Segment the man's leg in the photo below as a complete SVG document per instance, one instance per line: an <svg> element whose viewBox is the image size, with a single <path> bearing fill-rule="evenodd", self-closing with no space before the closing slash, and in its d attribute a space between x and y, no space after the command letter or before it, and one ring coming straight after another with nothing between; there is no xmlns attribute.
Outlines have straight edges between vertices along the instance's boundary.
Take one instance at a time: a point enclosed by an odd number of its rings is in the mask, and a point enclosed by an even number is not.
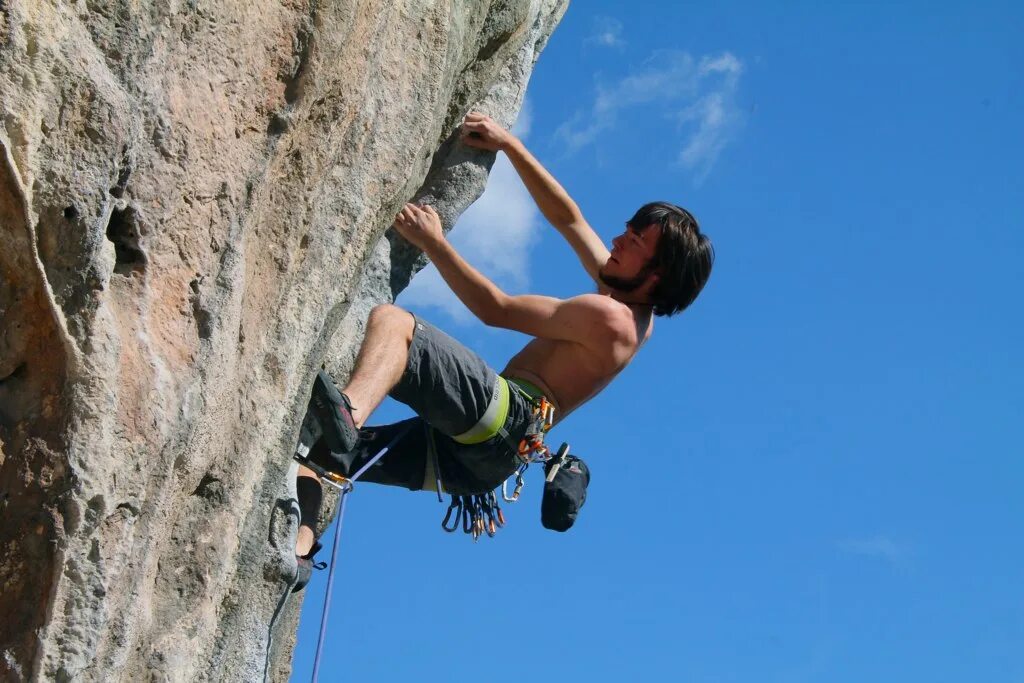
<svg viewBox="0 0 1024 683"><path fill-rule="evenodd" d="M384 304L376 307L370 312L363 342L348 384L343 391L352 403L354 412L353 419L357 427L361 428L372 413L391 389L400 379L408 361L408 352L413 336L415 320L411 314L396 306ZM305 514L299 526L296 544L296 555L301 557L308 554L316 540L314 527L315 521L307 519ZM300 507L309 502L314 481L319 488L319 479L311 469L299 465L297 486ZM315 508L319 508L319 496L316 496Z"/></svg>
<svg viewBox="0 0 1024 683"><path fill-rule="evenodd" d="M408 362L409 349L414 334L415 318L408 312L396 306L385 304L375 307L370 313L362 345L348 383L343 390L354 406L354 420L357 427L361 427L388 393L400 380Z"/></svg>
<svg viewBox="0 0 1024 683"><path fill-rule="evenodd" d="M322 489L319 479L313 470L300 465L298 469L296 484L297 497L300 504L300 524L297 535L295 554L300 557L307 556L316 540L314 527L316 523L322 497Z"/></svg>

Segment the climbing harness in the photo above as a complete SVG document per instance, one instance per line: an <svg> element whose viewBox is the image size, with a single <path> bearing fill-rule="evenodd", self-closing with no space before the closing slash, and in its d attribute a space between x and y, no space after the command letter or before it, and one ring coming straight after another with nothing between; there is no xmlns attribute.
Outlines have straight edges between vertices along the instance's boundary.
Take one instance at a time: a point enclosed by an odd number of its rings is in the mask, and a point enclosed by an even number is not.
<svg viewBox="0 0 1024 683"><path fill-rule="evenodd" d="M555 411L554 405L534 386L521 380L515 380L516 389L531 403L531 422L523 438L518 445L517 454L521 463L513 475L516 481L512 495L507 494L507 486L511 476L502 483L502 497L507 502L517 502L525 483L524 474L531 463L546 462L552 458L549 448L544 443L545 436L553 426ZM568 445L564 444L562 448L567 449Z"/></svg>
<svg viewBox="0 0 1024 683"><path fill-rule="evenodd" d="M551 458L550 451L544 443L545 436L554 424L555 408L538 387L524 380L516 378L510 381L514 388L531 405L531 414L530 423L524 436L517 446L517 453L521 461L526 465L536 462L545 462Z"/></svg>
<svg viewBox="0 0 1024 683"><path fill-rule="evenodd" d="M464 433L452 437L456 442L467 445L483 443L500 432L508 416L511 400L510 381L498 375L495 382L491 397L483 414L476 424Z"/></svg>
<svg viewBox="0 0 1024 683"><path fill-rule="evenodd" d="M507 416L509 400L507 394L510 384L531 404L531 423L516 449L517 456L521 462L514 472L501 483L501 499L507 503L517 502L525 484L525 472L531 463L546 462L552 459L550 451L544 443L545 434L553 427L555 411L554 405L533 385L520 379L506 380L500 377L495 392L487 411L493 415L487 419L483 419L469 431L478 437L484 435L489 438L500 432L495 426L496 420L500 417L499 427ZM484 494L466 495L451 495L451 500L441 524L443 530L452 534L460 527L476 542L485 533L491 538L505 523L504 515L498 503L495 490ZM432 441L428 441L430 462L436 476L439 499L442 487L436 461L436 453ZM558 452L561 459L568 453L568 444L564 444ZM508 492L509 483L514 477L515 483L512 493Z"/></svg>
<svg viewBox="0 0 1024 683"><path fill-rule="evenodd" d="M402 439L411 430L411 424L402 430L385 446L349 478L327 470L308 459L309 447L300 442L293 459L312 470L327 483L338 490L340 497L326 590L312 676L313 683L318 681L319 670L326 633L329 608L331 600L341 529L347 497L354 489L354 483L360 477Z"/></svg>
<svg viewBox="0 0 1024 683"><path fill-rule="evenodd" d="M555 409L553 404L544 397L531 398L532 404L532 424L518 446L518 454L521 460L526 464L538 462L545 462L551 458L550 450L544 443L545 434L553 427Z"/></svg>

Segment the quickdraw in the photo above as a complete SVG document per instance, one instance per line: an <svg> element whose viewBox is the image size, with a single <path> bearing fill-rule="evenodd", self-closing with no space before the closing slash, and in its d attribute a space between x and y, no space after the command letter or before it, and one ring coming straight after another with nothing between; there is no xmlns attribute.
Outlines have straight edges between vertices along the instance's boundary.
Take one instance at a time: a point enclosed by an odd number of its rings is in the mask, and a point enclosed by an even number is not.
<svg viewBox="0 0 1024 683"><path fill-rule="evenodd" d="M295 460L305 467L312 470L321 480L342 493L346 493L352 491L355 487L353 481L337 473L327 470L308 458L309 449L301 443L294 457Z"/></svg>
<svg viewBox="0 0 1024 683"><path fill-rule="evenodd" d="M441 525L443 530L450 533L457 531L461 525L464 533L471 535L475 543L485 533L490 537L494 537L498 528L505 526L505 519L494 491L485 494L467 495L460 496L452 495L450 504Z"/></svg>
<svg viewBox="0 0 1024 683"><path fill-rule="evenodd" d="M515 473L516 482L515 487L511 496L507 493L507 487L510 477L503 481L501 486L502 492L502 497L505 502L513 503L517 501L525 484L524 474L530 463L522 463L517 469Z"/></svg>
<svg viewBox="0 0 1024 683"><path fill-rule="evenodd" d="M547 432L553 427L555 411L554 405L544 397L540 396L536 398L531 397L532 407L532 423L525 436L519 443L517 453L522 463L517 469L514 474L516 481L513 493L509 496L507 489L509 478L502 483L502 497L507 502L516 502L519 498L525 483L524 475L530 463L545 462L553 458L550 449L543 443Z"/></svg>

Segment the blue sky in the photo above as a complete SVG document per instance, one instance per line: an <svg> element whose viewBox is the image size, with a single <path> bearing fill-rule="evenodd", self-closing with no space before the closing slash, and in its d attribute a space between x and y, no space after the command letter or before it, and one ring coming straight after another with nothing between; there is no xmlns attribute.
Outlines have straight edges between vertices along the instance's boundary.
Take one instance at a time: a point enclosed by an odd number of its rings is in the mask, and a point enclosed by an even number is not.
<svg viewBox="0 0 1024 683"><path fill-rule="evenodd" d="M679 317L658 322L653 339L621 378L552 433L552 442L569 441L594 471L588 501L574 530L558 535L539 526L540 477L531 471L522 502L505 507L509 526L477 544L437 528L445 508L428 494L358 486L346 515L323 679L368 681L673 680L700 682L1024 681L1024 378L1022 313L1024 230L1024 10L1008 3L616 3L574 2L537 64L518 129L533 151L565 185L603 237L613 237L639 204L663 198L691 208L715 243L718 257L710 283L695 305ZM450 235L467 257L509 290L569 296L592 288L569 250L536 213L506 165L498 164L486 193ZM426 272L400 300L501 367L525 338L476 325ZM308 680L326 577L322 572L308 589L293 679ZM373 421L396 420L407 412L391 403Z"/></svg>

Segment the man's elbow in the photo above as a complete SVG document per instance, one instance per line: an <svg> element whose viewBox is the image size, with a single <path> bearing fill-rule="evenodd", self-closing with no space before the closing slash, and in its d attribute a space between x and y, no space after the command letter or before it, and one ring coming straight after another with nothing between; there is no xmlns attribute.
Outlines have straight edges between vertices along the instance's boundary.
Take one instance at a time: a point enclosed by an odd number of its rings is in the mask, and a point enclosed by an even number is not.
<svg viewBox="0 0 1024 683"><path fill-rule="evenodd" d="M501 292L485 305L483 305L477 315L478 319L485 325L492 327L504 327L508 317L509 303L512 299L507 295Z"/></svg>
<svg viewBox="0 0 1024 683"><path fill-rule="evenodd" d="M551 218L551 222L560 232L575 231L580 224L584 222L583 214L574 203L566 207L556 216Z"/></svg>

